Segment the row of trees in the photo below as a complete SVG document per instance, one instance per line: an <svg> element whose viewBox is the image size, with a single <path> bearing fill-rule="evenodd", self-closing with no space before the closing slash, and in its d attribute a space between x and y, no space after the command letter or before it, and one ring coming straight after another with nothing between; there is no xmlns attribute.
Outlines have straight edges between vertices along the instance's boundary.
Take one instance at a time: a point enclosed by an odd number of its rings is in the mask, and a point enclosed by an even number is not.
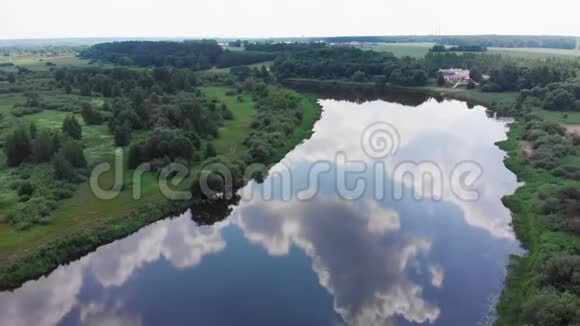
<svg viewBox="0 0 580 326"><path fill-rule="evenodd" d="M561 82L549 84L544 87L538 86L528 90L524 90L521 92L521 96L526 102L527 106L532 107L543 108L550 111L580 111L580 82L576 81L571 81L569 82Z"/></svg>
<svg viewBox="0 0 580 326"><path fill-rule="evenodd" d="M303 78L349 80L360 82L367 81L377 81L383 83L389 82L402 85L415 86L425 85L428 76L422 65L414 59L406 58L401 61L390 54L345 47L335 47L312 50L294 52L276 59L272 68L273 72L280 78Z"/></svg>
<svg viewBox="0 0 580 326"><path fill-rule="evenodd" d="M478 45L462 45L447 47L445 45L441 44L437 44L428 50L431 52L484 52L488 51L486 46Z"/></svg>
<svg viewBox="0 0 580 326"><path fill-rule="evenodd" d="M178 68L186 68L194 70L205 70L215 66L222 67L228 67L267 61L274 57L269 53L250 51L224 51L220 45L214 40L202 40L198 41L170 42L166 41L129 41L97 44L81 52L80 57L121 65L132 65L142 67L153 67L170 66Z"/></svg>

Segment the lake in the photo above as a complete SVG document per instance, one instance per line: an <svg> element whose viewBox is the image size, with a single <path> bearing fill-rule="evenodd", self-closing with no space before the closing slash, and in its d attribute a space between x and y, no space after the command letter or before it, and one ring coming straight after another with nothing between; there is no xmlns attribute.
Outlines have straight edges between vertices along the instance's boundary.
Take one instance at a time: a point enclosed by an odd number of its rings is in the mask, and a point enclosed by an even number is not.
<svg viewBox="0 0 580 326"><path fill-rule="evenodd" d="M338 96L321 92L319 98L323 111L310 139L306 140L270 170L270 175L261 183L252 182L238 192L241 198L234 204L211 213L190 212L149 225L129 237L101 247L96 251L14 291L0 293L0 325L408 325L423 324L446 325L487 325L494 321L494 306L501 292L510 255L522 252L513 232L510 213L502 204L501 198L514 192L519 185L515 176L502 164L506 154L494 144L506 139L507 121L493 117L482 107L462 102L409 94Z"/></svg>

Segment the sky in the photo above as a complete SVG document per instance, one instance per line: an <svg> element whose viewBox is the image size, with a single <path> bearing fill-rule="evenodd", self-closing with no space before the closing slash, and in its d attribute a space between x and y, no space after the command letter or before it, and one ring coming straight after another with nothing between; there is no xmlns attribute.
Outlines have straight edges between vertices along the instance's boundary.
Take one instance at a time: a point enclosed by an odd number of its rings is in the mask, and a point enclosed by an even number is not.
<svg viewBox="0 0 580 326"><path fill-rule="evenodd" d="M0 39L90 37L237 37L243 38L340 36L351 35L416 35L437 34L446 35L491 34L567 35L580 36L580 0L487 0L483 1L449 0L295 0L288 1L270 0L104 0L97 1L81 0L3 0L0 16Z"/></svg>

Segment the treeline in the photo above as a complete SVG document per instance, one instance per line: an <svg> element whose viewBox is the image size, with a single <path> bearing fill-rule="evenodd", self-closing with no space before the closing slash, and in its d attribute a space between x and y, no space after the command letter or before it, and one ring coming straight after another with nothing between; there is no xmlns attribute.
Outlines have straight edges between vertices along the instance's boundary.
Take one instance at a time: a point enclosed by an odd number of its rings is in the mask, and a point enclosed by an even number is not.
<svg viewBox="0 0 580 326"><path fill-rule="evenodd" d="M423 59L419 61L424 67L430 77L436 77L438 69L459 68L471 70L473 81L480 83L480 89L485 92L515 92L536 87L545 87L551 84L564 82L575 79L580 68L580 63L572 60L550 59L545 60L517 59L494 54L461 53L447 52L435 52L428 52ZM490 79L483 79L482 74L488 75Z"/></svg>
<svg viewBox="0 0 580 326"><path fill-rule="evenodd" d="M79 53L81 57L101 61L122 65L134 65L142 67L155 66L165 66L184 67L196 69L207 69L214 65L223 52L223 49L214 40L204 40L200 41L175 42L157 41L133 41L117 42L97 44Z"/></svg>
<svg viewBox="0 0 580 326"><path fill-rule="evenodd" d="M252 43L247 43L245 46L246 50L251 51L257 51L277 53L283 53L303 51L324 48L326 47L326 43L322 42L307 42L309 43L301 42L256 42Z"/></svg>
<svg viewBox="0 0 580 326"><path fill-rule="evenodd" d="M414 59L408 58L400 60L388 53L380 53L372 51L365 51L356 48L340 47L335 47L289 53L276 59L271 69L280 79L295 78L330 79L339 80L351 80L357 82L364 82L391 83L409 86L417 86L424 85L427 81L428 76L422 65Z"/></svg>
<svg viewBox="0 0 580 326"><path fill-rule="evenodd" d="M553 83L564 82L572 79L577 76L576 72L578 68L578 64L572 61L563 60L559 61L555 60L549 63L533 62L528 63L524 62L517 63L508 61L493 69L489 72L490 78L488 82L483 84L481 89L487 92L510 91L518 91L526 89L531 89L535 87L543 87Z"/></svg>
<svg viewBox="0 0 580 326"><path fill-rule="evenodd" d="M580 111L580 81L571 81L567 82L558 82L549 84L544 87L540 86L533 87L532 89L524 89L521 93L527 103L524 104L528 107L542 108L551 111Z"/></svg>
<svg viewBox="0 0 580 326"><path fill-rule="evenodd" d="M445 36L441 37L442 43L452 45L464 46L477 45L488 47L497 47L514 48L518 47L539 48L575 49L577 46L577 38L572 36L545 36L513 35L476 35L472 36Z"/></svg>
<svg viewBox="0 0 580 326"><path fill-rule="evenodd" d="M546 48L576 49L577 45L577 38L572 36L540 36L518 35L496 35L448 36L426 35L424 36L363 36L341 37L332 37L319 39L330 43L353 42L390 43L427 42L441 43L441 44L461 46L472 46L474 45L488 47L504 47L508 48L519 47Z"/></svg>
<svg viewBox="0 0 580 326"><path fill-rule="evenodd" d="M186 68L196 70L205 70L215 66L222 67L228 67L267 61L273 58L271 54L266 53L238 51L224 51L220 45L214 40L203 40L199 41L170 42L166 41L129 41L98 44L80 52L80 57L120 65L144 67L153 67L170 66L178 68Z"/></svg>
<svg viewBox="0 0 580 326"><path fill-rule="evenodd" d="M441 44L437 44L428 50L431 52L484 52L488 51L486 46L478 45L462 45L447 47L445 45Z"/></svg>

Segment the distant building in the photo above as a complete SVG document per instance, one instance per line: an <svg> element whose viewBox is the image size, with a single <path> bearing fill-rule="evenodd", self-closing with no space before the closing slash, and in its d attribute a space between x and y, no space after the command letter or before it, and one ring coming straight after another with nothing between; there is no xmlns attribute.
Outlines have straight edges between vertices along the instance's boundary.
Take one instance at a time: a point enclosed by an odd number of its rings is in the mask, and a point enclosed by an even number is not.
<svg viewBox="0 0 580 326"><path fill-rule="evenodd" d="M443 75L444 79L446 82L455 83L469 81L470 79L470 71L465 69L462 69L453 68L449 69L440 69L439 72Z"/></svg>

